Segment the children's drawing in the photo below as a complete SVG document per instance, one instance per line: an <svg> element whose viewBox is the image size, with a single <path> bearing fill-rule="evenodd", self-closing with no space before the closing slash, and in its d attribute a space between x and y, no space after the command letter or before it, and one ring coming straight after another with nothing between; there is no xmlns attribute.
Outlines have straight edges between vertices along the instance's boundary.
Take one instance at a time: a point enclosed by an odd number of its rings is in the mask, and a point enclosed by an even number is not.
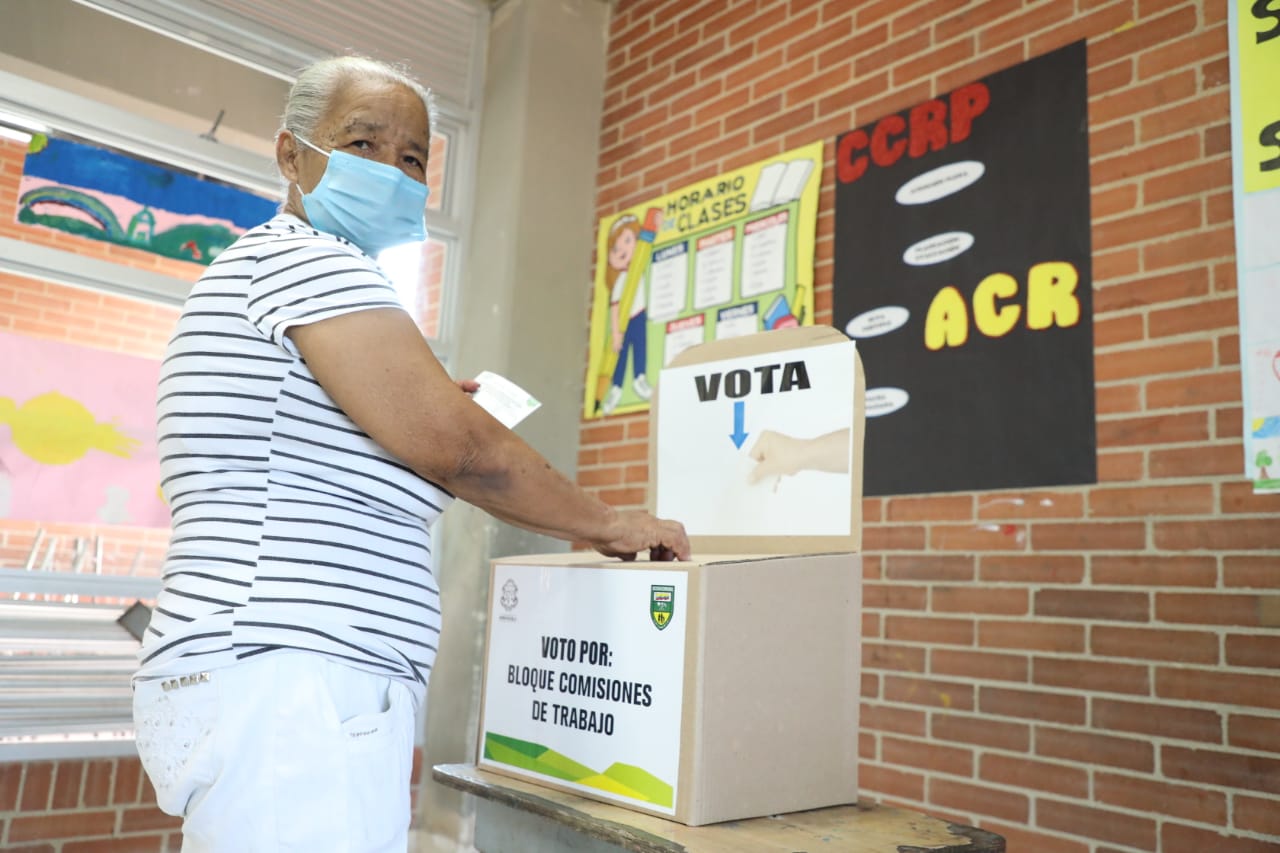
<svg viewBox="0 0 1280 853"><path fill-rule="evenodd" d="M128 524L166 528L169 512L158 493L159 470L154 405L159 366L155 361L58 342L0 333L0 470L4 478L0 517L43 522Z"/></svg>
<svg viewBox="0 0 1280 853"><path fill-rule="evenodd" d="M9 425L13 445L31 459L44 465L65 465L79 460L93 449L128 458L139 442L123 434L115 424L97 422L91 412L76 400L54 391L32 398L19 406L12 398L0 397L0 423Z"/></svg>
<svg viewBox="0 0 1280 853"><path fill-rule="evenodd" d="M275 215L277 203L252 193L84 143L40 135L33 138L19 184L17 219L19 223L47 228L207 265L242 233Z"/></svg>

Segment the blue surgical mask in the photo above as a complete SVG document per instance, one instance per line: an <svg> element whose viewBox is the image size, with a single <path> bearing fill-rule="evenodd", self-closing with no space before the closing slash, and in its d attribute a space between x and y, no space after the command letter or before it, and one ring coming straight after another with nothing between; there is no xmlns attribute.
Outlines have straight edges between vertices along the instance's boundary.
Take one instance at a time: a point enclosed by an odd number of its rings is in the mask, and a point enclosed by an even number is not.
<svg viewBox="0 0 1280 853"><path fill-rule="evenodd" d="M395 167L338 151L326 152L295 133L295 138L329 159L323 176L312 192L301 195L303 207L311 224L318 229L345 238L372 257L390 247L410 242L420 242L426 239L425 209L429 191L427 186L414 180Z"/></svg>

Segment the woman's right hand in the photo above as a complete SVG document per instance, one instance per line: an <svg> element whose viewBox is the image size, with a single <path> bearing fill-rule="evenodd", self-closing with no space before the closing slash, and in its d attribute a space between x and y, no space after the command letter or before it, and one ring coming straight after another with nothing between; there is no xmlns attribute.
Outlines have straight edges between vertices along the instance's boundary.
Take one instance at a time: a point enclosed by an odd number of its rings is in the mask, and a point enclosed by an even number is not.
<svg viewBox="0 0 1280 853"><path fill-rule="evenodd" d="M639 551L649 548L651 560L689 560L691 555L690 544L684 528L679 522L657 518L644 510L617 511L598 540L590 543L598 552L606 556L620 558L627 561L634 560Z"/></svg>

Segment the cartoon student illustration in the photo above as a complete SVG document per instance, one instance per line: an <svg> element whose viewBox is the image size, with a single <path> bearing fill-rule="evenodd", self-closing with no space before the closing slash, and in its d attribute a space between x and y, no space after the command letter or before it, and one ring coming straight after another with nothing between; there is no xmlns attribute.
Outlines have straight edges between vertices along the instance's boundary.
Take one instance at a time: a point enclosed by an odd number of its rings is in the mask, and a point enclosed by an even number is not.
<svg viewBox="0 0 1280 853"><path fill-rule="evenodd" d="M610 295L610 347L606 352L600 376L599 386L609 377L607 394L598 386L597 397L604 415L610 414L621 400L629 357L633 376L631 386L637 397L647 401L653 393L646 377L647 353L647 325L646 296L643 280L651 255L654 238L661 222L661 209L651 207L642 226L637 217L629 214L619 217L610 229L608 237L608 274L613 280Z"/></svg>

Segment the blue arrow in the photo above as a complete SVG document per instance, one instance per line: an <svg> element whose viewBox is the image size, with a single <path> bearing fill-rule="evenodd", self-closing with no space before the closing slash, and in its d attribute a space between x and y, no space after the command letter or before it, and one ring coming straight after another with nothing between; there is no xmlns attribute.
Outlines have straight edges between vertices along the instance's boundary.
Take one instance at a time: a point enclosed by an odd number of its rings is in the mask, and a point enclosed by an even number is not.
<svg viewBox="0 0 1280 853"><path fill-rule="evenodd" d="M734 402L734 431L730 437L734 443L736 448L740 449L749 435L744 431L745 409L745 401L739 400Z"/></svg>

